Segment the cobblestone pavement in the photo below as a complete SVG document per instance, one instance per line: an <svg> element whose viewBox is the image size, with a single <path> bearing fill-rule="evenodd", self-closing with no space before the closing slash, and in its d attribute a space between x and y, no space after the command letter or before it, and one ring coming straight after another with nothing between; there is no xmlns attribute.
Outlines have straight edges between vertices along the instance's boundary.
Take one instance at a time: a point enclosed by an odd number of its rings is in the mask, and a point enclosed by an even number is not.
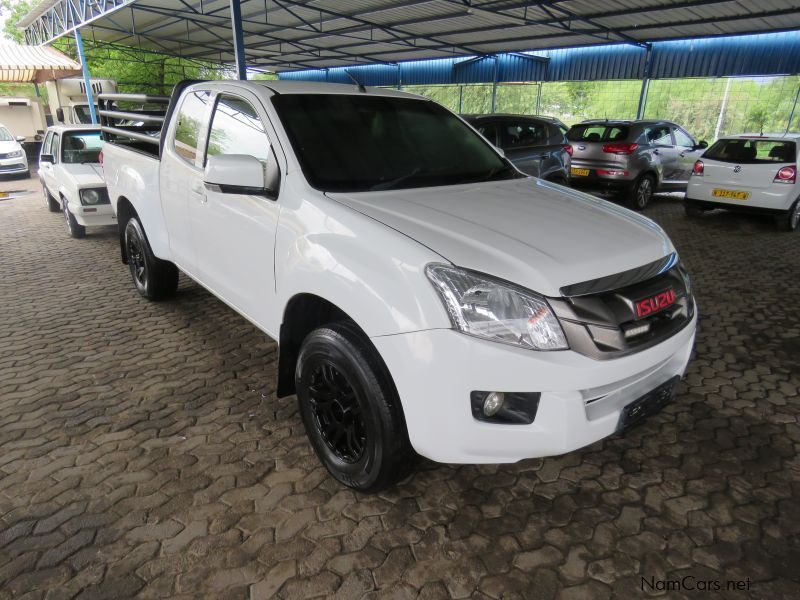
<svg viewBox="0 0 800 600"><path fill-rule="evenodd" d="M662 199L648 212L669 231L694 277L702 318L696 352L676 402L636 430L565 456L498 466L450 466L421 461L417 473L393 490L377 496L359 496L337 485L318 464L304 435L293 399L275 400L276 345L192 282L182 278L177 299L154 305L138 298L119 259L114 229L94 230L83 240L68 239L60 216L48 213L38 193L0 203L0 598L308 598L313 596L423 598L603 598L660 594L672 597L702 597L676 585L723 587L717 597L800 598L800 397L799 236L775 231L771 222L717 214L689 222L675 199ZM13 181L0 184L5 190L39 184ZM728 591L739 582L750 591Z"/></svg>

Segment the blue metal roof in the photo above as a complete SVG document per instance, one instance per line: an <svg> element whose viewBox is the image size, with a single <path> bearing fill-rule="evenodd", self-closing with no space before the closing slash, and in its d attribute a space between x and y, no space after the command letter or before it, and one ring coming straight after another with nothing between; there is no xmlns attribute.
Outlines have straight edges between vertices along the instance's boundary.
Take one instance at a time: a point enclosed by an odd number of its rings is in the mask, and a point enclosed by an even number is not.
<svg viewBox="0 0 800 600"><path fill-rule="evenodd" d="M332 68L328 70L305 70L281 72L278 78L300 80L350 82L345 69L366 85L386 86L398 84L398 76L403 85L478 83L518 81L546 81L639 79L644 76L647 48L626 44L559 49L526 54L512 53L470 59L456 58ZM657 78L743 76L762 76L800 73L800 31L778 33L657 42L652 43L651 76Z"/></svg>

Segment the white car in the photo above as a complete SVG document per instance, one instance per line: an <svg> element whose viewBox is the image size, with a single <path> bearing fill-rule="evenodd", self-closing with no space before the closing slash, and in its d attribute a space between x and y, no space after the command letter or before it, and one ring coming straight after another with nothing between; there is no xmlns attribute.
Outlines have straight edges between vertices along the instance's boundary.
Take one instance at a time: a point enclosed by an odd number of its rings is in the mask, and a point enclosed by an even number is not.
<svg viewBox="0 0 800 600"><path fill-rule="evenodd" d="M99 156L103 144L98 126L50 126L43 141L39 158L39 176L43 189L45 203L52 212L62 211L70 236L80 239L86 235L86 226L104 226L116 224L116 216L111 206L99 161Z"/></svg>
<svg viewBox="0 0 800 600"><path fill-rule="evenodd" d="M29 175L29 167L25 151L20 142L25 140L25 136L14 137L11 133L4 125L0 124L0 175Z"/></svg>
<svg viewBox="0 0 800 600"><path fill-rule="evenodd" d="M392 90L314 83L219 81L177 86L159 139L115 123L131 118L118 95L103 99L104 169L112 203L118 216L122 256L139 294L153 301L175 293L180 269L279 342L277 396L297 395L300 413L316 455L337 480L360 491L377 491L406 473L413 452L447 463L500 463L569 452L617 432L671 400L691 354L697 318L689 280L667 235L653 221L605 201L521 174L502 154L460 118L431 100ZM145 95L129 95L130 105L146 101Z"/></svg>
<svg viewBox="0 0 800 600"><path fill-rule="evenodd" d="M722 208L738 212L774 216L780 228L791 231L796 230L800 221L800 190L797 173L800 134L779 134L775 135L745 134L720 138L695 163L688 185L685 203L687 215L693 217L716 208Z"/></svg>

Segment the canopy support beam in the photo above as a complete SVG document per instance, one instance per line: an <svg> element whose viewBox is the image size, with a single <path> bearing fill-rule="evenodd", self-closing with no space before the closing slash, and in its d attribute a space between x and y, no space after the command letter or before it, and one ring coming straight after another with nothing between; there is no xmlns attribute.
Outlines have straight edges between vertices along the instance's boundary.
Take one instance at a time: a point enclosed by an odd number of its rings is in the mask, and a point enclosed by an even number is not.
<svg viewBox="0 0 800 600"><path fill-rule="evenodd" d="M247 80L246 63L241 8L240 0L230 0L231 21L237 77L240 80Z"/></svg>

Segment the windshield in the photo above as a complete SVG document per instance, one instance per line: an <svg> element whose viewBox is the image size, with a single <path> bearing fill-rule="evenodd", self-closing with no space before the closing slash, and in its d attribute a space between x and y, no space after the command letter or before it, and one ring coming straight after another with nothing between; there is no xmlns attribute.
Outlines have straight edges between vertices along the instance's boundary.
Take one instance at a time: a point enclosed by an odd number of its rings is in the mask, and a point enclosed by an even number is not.
<svg viewBox="0 0 800 600"><path fill-rule="evenodd" d="M567 133L568 140L573 141L600 142L598 141L625 141L629 134L629 127L618 125L592 124L579 124L573 126Z"/></svg>
<svg viewBox="0 0 800 600"><path fill-rule="evenodd" d="M758 139L721 139L716 142L703 154L704 158L725 162L750 164L767 163L783 163L796 162L796 151L795 142Z"/></svg>
<svg viewBox="0 0 800 600"><path fill-rule="evenodd" d="M14 141L14 139L8 129L4 127L0 127L0 141Z"/></svg>
<svg viewBox="0 0 800 600"><path fill-rule="evenodd" d="M62 150L62 162L67 164L84 163L99 163L99 154L103 144L99 131L88 131L86 132L69 132L64 135Z"/></svg>
<svg viewBox="0 0 800 600"><path fill-rule="evenodd" d="M353 192L434 186L512 178L520 175L479 136L456 116L432 101L405 98L342 94L287 94L273 97L273 102L290 139L306 178L312 186L320 190Z"/></svg>

